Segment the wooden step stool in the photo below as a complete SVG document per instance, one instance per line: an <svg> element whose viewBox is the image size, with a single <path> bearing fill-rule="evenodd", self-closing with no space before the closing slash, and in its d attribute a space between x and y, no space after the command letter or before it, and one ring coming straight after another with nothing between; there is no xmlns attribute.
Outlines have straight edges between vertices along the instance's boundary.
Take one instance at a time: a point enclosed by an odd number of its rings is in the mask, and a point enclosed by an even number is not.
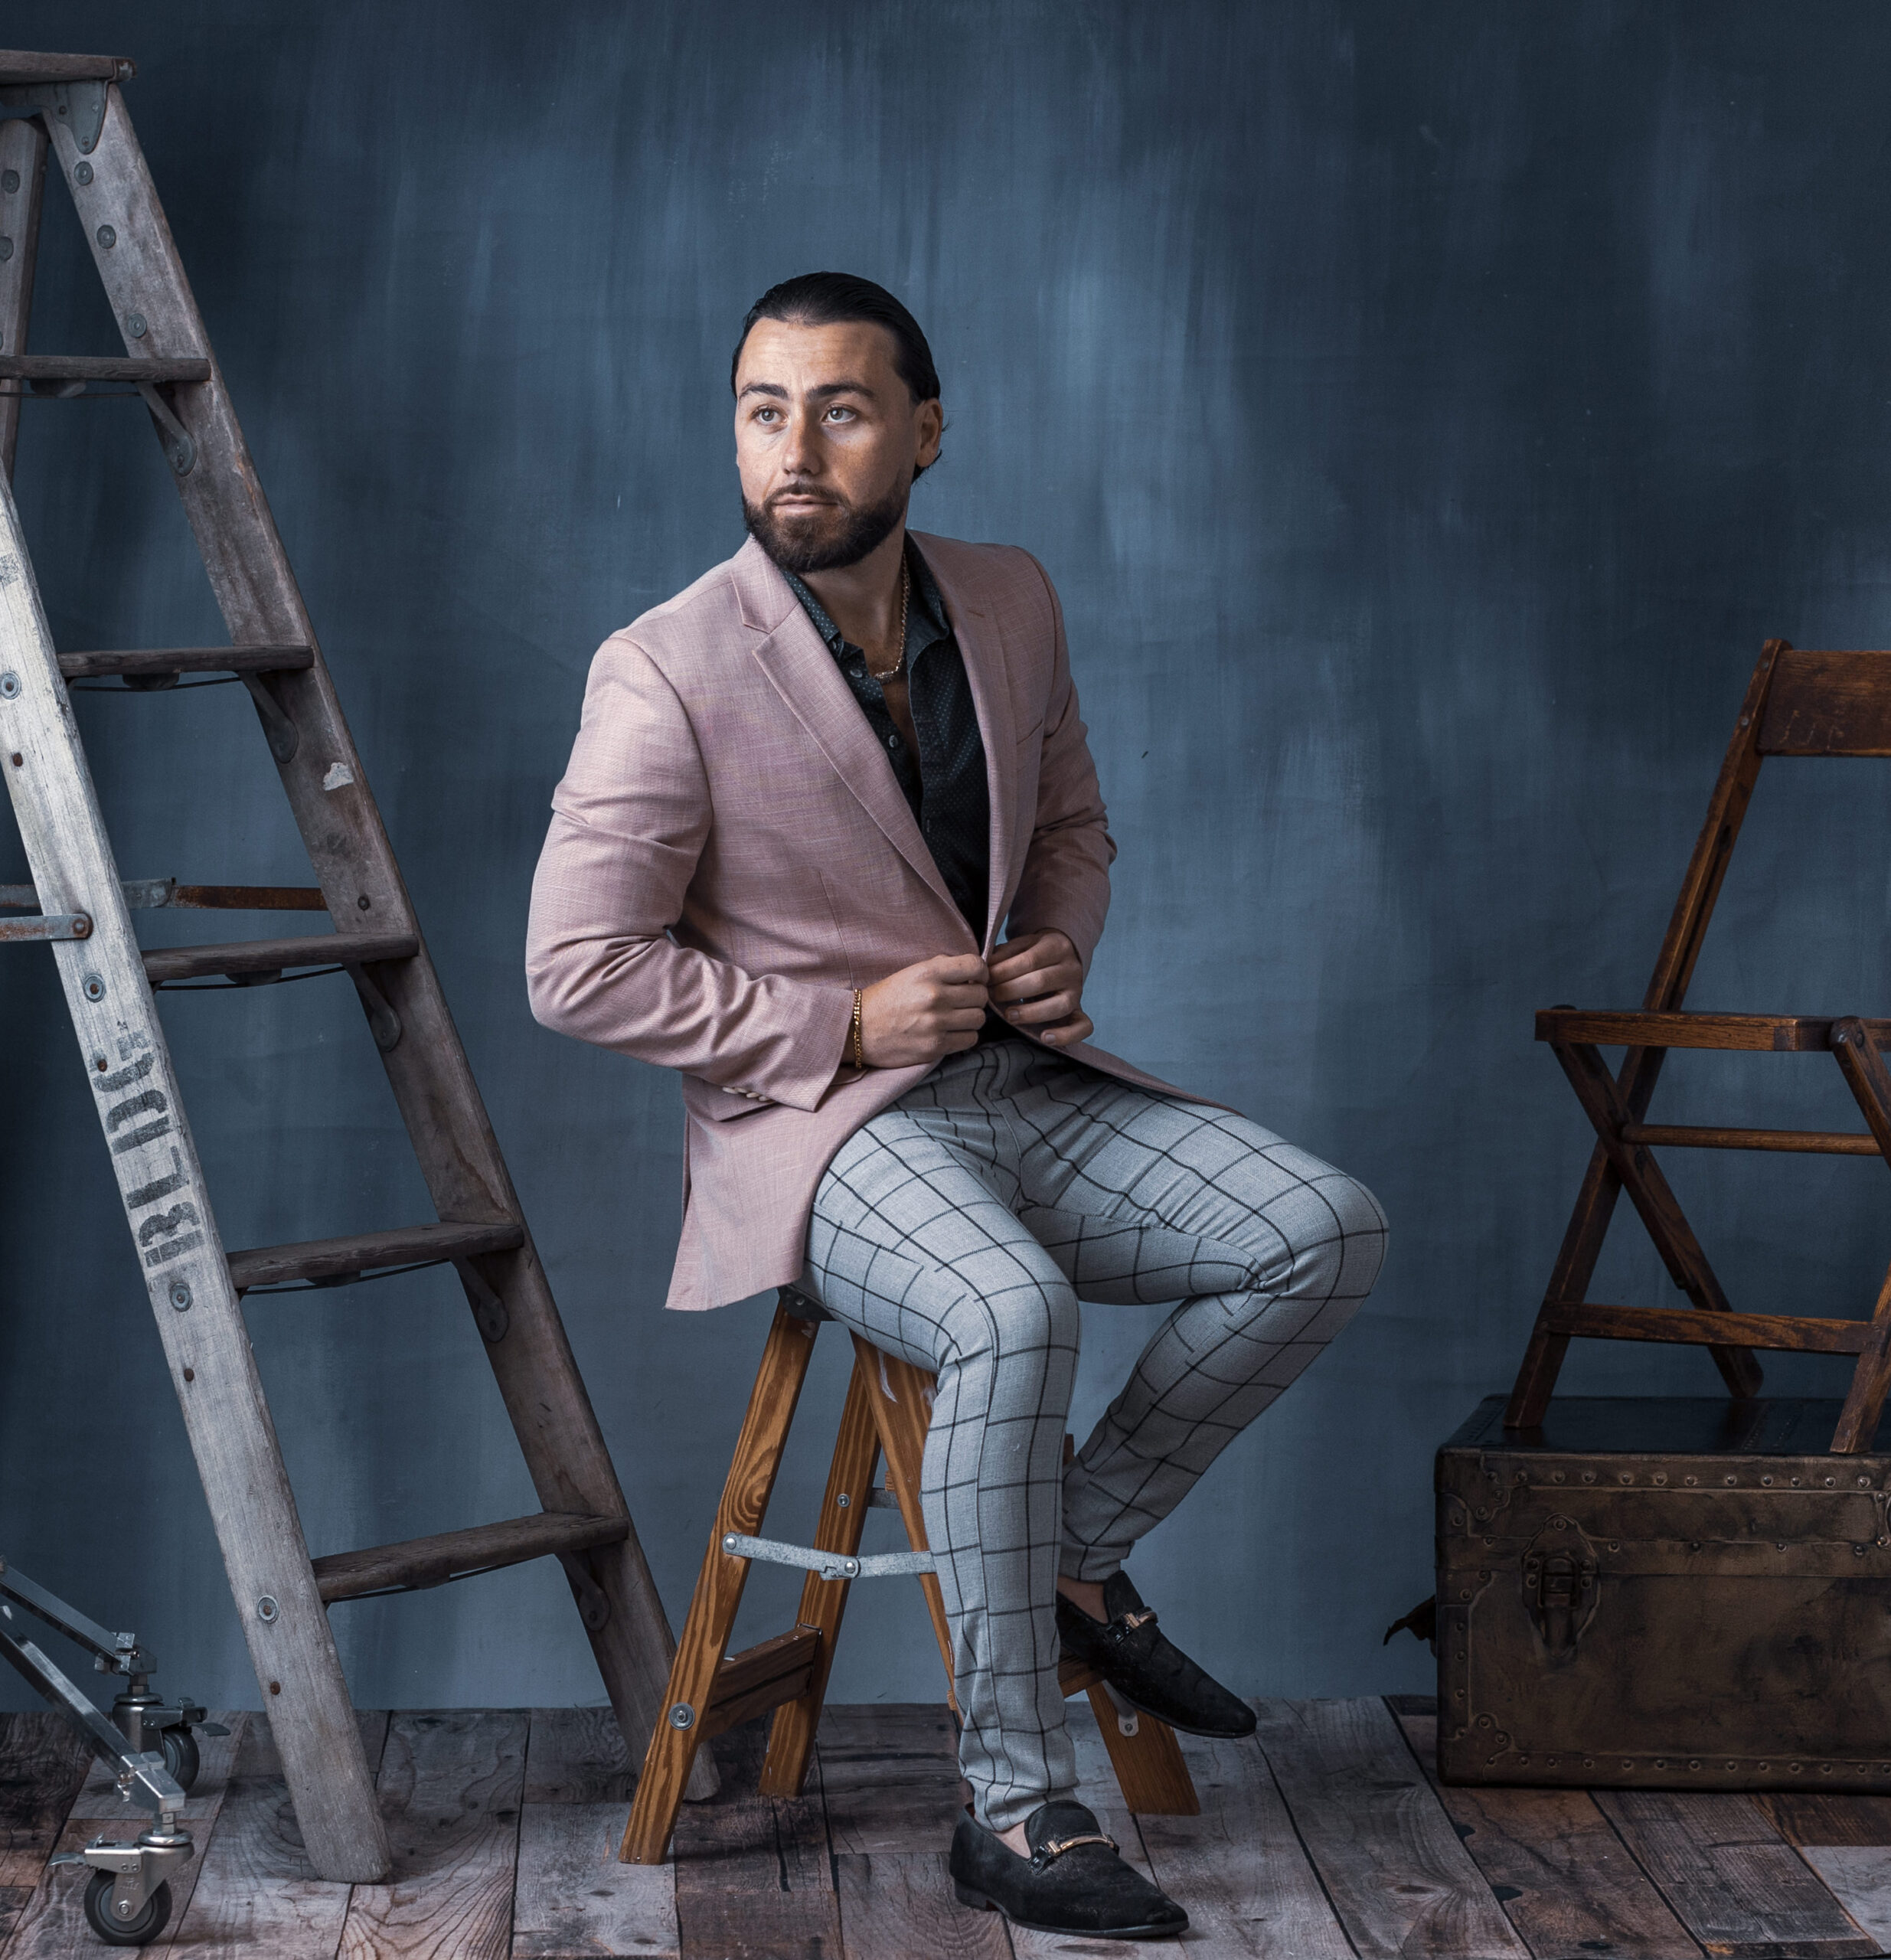
<svg viewBox="0 0 1891 1960"><path fill-rule="evenodd" d="M855 1358L812 1551L758 1540L824 1312L801 1295L782 1289L668 1682L667 1719L658 1723L648 1746L620 1856L626 1863L661 1863L697 1751L707 1738L775 1709L759 1789L765 1795L797 1796L805 1781L851 1579L916 1572L926 1599L952 1700L953 1669L942 1595L931 1565L918 1492L935 1376L853 1336ZM1197 1815L1200 1806L1172 1729L1151 1717L1119 1710L1096 1668L1066 1658L1060 1671L1065 1694L1089 1693L1128 1808L1141 1815ZM751 1563L757 1557L808 1569L795 1627L733 1656L725 1654ZM872 1557L858 1553L866 1514L877 1499L900 1509L912 1552ZM887 1466L887 1492L875 1491L874 1475L883 1453Z"/></svg>

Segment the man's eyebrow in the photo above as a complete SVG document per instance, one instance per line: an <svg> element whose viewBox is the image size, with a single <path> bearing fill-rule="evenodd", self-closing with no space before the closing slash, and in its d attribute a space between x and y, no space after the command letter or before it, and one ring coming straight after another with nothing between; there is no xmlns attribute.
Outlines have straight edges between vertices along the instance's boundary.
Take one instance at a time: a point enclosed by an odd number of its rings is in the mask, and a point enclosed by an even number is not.
<svg viewBox="0 0 1891 1960"><path fill-rule="evenodd" d="M854 379L844 379L813 387L807 391L811 398L826 399L844 394L857 394L870 400L875 398L874 390L865 383ZM752 381L740 390L738 400L754 394L785 400L789 398L789 390L779 384L761 381Z"/></svg>

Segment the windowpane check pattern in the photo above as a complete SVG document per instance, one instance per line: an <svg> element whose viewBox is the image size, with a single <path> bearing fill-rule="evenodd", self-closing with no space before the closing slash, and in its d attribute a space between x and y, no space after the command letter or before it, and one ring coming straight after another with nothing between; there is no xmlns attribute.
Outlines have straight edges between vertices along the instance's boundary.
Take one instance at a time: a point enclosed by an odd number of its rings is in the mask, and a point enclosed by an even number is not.
<svg viewBox="0 0 1891 1960"><path fill-rule="evenodd" d="M1386 1233L1383 1212L1364 1186L1242 1116L1141 1091L1015 1037L954 1056L844 1144L817 1188L803 1289L873 1344L938 1374L920 1495L953 1641L963 1767L980 1822L1002 1831L1076 1785L1057 1675L1057 1575L1099 1582L1123 1564L1135 1543L1174 1508L1229 1442L1270 1405L1349 1321L1379 1274ZM1060 1459L1079 1344L1079 1299L1103 1305L1180 1301L1067 1470Z"/></svg>

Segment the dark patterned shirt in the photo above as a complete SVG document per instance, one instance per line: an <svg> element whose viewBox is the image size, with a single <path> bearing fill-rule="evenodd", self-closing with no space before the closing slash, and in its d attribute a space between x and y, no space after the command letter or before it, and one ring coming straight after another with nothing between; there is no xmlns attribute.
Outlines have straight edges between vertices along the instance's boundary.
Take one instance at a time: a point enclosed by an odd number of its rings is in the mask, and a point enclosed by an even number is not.
<svg viewBox="0 0 1891 1960"><path fill-rule="evenodd" d="M909 537L906 550L911 575L906 642L908 702L920 751L916 757L900 736L861 649L848 642L810 590L792 573L783 575L828 648L875 733L949 893L982 946L988 902L991 824L985 755L968 679L939 591L918 548Z"/></svg>

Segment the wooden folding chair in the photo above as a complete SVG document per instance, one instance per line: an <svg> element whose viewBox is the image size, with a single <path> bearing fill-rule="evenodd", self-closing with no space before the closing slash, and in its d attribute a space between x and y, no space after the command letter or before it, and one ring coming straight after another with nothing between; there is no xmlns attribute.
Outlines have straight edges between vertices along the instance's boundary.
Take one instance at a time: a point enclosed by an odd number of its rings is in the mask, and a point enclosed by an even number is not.
<svg viewBox="0 0 1891 1960"><path fill-rule="evenodd" d="M918 1492L934 1376L852 1336L855 1356L813 1547L804 1549L758 1538L824 1312L791 1289L782 1289L668 1682L667 1711L650 1742L620 1855L626 1863L662 1861L697 1749L708 1737L775 1709L759 1788L766 1795L798 1795L806 1775L851 1579L906 1572L919 1576L952 1700L953 1665L941 1592L932 1570ZM1140 1815L1199 1815L1199 1802L1172 1730L1116 1707L1096 1669L1066 1658L1060 1673L1066 1695L1088 1692L1128 1809ZM796 1625L734 1656L725 1655L751 1563L756 1557L807 1569ZM863 1555L858 1551L868 1509L897 1507L912 1550L908 1553ZM888 1476L884 1491L874 1489L874 1472L883 1452Z"/></svg>
<svg viewBox="0 0 1891 1960"><path fill-rule="evenodd" d="M1765 645L1742 705L1641 1010L1596 1011L1560 1006L1537 1014L1536 1037L1550 1044L1599 1138L1505 1416L1506 1427L1532 1429L1542 1423L1569 1339L1578 1335L1706 1345L1734 1396L1756 1395L1762 1375L1752 1349L1827 1353L1857 1357L1831 1450L1847 1454L1870 1449L1891 1381L1891 1275L1880 1289L1870 1318L1858 1320L1734 1312L1650 1150L1670 1146L1891 1157L1891 1076L1880 1050L1891 1044L1891 1019L1684 1011L1682 1004L1762 761L1767 756L1891 757L1891 652L1807 652L1776 639ZM1651 1125L1644 1119L1664 1058L1674 1048L1832 1053L1869 1128L1865 1133ZM1652 1308L1593 1304L1585 1298L1618 1194L1625 1189L1689 1308ZM1602 1046L1625 1046L1625 1060L1612 1074L1598 1053Z"/></svg>

